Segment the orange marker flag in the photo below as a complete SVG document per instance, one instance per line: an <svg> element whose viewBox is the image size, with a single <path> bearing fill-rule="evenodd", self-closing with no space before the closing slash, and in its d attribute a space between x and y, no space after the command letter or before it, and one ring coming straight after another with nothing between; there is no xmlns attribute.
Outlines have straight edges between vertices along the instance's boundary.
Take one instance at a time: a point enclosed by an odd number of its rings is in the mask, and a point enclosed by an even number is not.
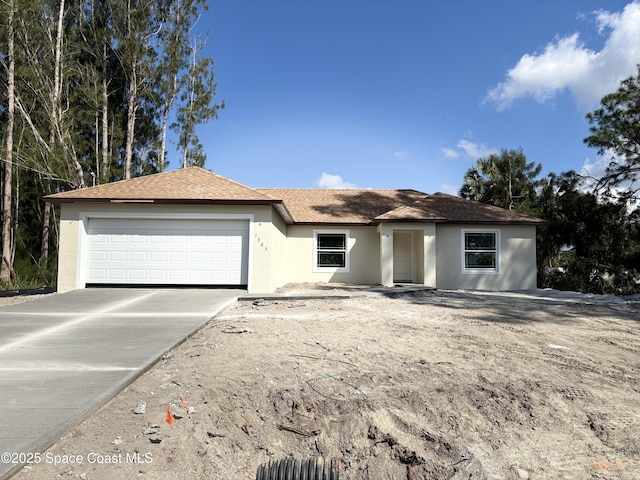
<svg viewBox="0 0 640 480"><path fill-rule="evenodd" d="M188 410L192 407L185 401L184 401L182 397L179 397L179 399L184 407Z"/></svg>
<svg viewBox="0 0 640 480"><path fill-rule="evenodd" d="M173 415L171 411L171 407L169 404L167 408L166 420L167 424L171 425L173 424L175 420Z"/></svg>

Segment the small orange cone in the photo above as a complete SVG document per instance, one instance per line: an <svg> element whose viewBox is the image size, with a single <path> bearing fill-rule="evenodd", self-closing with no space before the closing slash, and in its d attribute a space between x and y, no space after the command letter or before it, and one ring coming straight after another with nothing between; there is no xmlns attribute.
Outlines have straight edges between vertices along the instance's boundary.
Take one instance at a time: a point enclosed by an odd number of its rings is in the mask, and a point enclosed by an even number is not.
<svg viewBox="0 0 640 480"><path fill-rule="evenodd" d="M192 407L185 401L184 401L182 397L179 397L179 399L184 407L188 410Z"/></svg>
<svg viewBox="0 0 640 480"><path fill-rule="evenodd" d="M167 409L166 420L167 424L171 425L173 424L175 420L173 415L171 411L171 405L168 405Z"/></svg>

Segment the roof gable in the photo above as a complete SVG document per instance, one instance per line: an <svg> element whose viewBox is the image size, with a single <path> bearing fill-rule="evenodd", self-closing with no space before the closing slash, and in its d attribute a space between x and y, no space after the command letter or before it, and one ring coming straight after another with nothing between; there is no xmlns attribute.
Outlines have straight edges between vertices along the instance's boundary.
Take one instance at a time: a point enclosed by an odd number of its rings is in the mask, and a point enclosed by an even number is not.
<svg viewBox="0 0 640 480"><path fill-rule="evenodd" d="M199 167L192 166L187 168L124 180L86 188L64 192L47 196L46 200L54 203L77 202L131 202L157 201L166 203L249 202L258 202L273 203L274 199L254 189Z"/></svg>
<svg viewBox="0 0 640 480"><path fill-rule="evenodd" d="M310 224L371 224L374 218L384 213L415 201L427 195L416 190L404 189L399 190L343 189L270 189L259 188L258 191L276 199L282 200L295 223Z"/></svg>
<svg viewBox="0 0 640 480"><path fill-rule="evenodd" d="M306 189L266 188L254 189L199 167L191 167L50 195L44 200L54 203L98 203L102 202L119 203L149 203L234 204L273 205L287 223L310 224L337 224L368 225L386 222L470 223L501 224L543 224L543 220L505 209L441 193L431 195L411 189Z"/></svg>
<svg viewBox="0 0 640 480"><path fill-rule="evenodd" d="M517 212L502 208L442 193L437 193L430 195L426 195L411 205L401 207L376 217L375 221L425 221L439 223L480 223L509 224L543 224L544 220Z"/></svg>

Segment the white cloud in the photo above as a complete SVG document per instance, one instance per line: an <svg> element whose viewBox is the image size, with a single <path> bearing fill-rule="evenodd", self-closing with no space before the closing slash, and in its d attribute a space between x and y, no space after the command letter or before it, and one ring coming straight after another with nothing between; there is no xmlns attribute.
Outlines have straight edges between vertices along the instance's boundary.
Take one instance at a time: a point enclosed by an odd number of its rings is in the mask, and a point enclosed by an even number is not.
<svg viewBox="0 0 640 480"><path fill-rule="evenodd" d="M409 158L409 156L408 152L404 151L397 151L393 153L393 156L398 159L405 159Z"/></svg>
<svg viewBox="0 0 640 480"><path fill-rule="evenodd" d="M444 147L439 150L445 158L454 159L459 158L462 154L476 159L488 157L490 155L499 153L498 149L488 147L482 143L476 143L468 140L462 139L456 144L457 150L455 149Z"/></svg>
<svg viewBox="0 0 640 480"><path fill-rule="evenodd" d="M540 102L545 102L564 90L569 90L581 106L589 108L597 104L604 95L616 91L622 80L635 74L636 66L640 60L640 2L637 0L626 5L622 12L597 11L593 12L600 35L608 35L600 52L591 50L580 41L579 33L556 38L546 46L543 52L523 55L514 67L507 72L507 78L489 91L486 101L496 104L498 111L510 108L515 100L529 96Z"/></svg>
<svg viewBox="0 0 640 480"><path fill-rule="evenodd" d="M462 150L468 155L476 159L486 157L490 155L499 153L497 149L493 148L488 148L482 143L476 143L463 139L462 139L457 143L457 147Z"/></svg>
<svg viewBox="0 0 640 480"><path fill-rule="evenodd" d="M612 151L604 155L597 157L596 161L592 163L588 157L584 162L578 173L587 177L584 186L584 191L591 192L596 187L599 179L606 175L608 166L612 163L624 163L624 158L615 155ZM611 189L610 193L615 197L620 193L622 193L639 188L638 181L625 181ZM638 202L631 202L629 206L631 210L638 206Z"/></svg>
<svg viewBox="0 0 640 480"><path fill-rule="evenodd" d="M606 169L613 158L614 157L608 156L599 156L596 161L592 163L590 159L586 158L581 168L578 173L591 177L596 178L600 178L605 175Z"/></svg>
<svg viewBox="0 0 640 480"><path fill-rule="evenodd" d="M344 181L339 175L335 175L326 173L322 173L321 177L317 181L318 187L323 188L357 188L357 185Z"/></svg>
<svg viewBox="0 0 640 480"><path fill-rule="evenodd" d="M441 148L441 152L444 157L447 158L454 159L459 157L460 153L452 149L448 148Z"/></svg>
<svg viewBox="0 0 640 480"><path fill-rule="evenodd" d="M457 196L459 188L449 184L444 183L446 184L441 185L440 190L440 192L452 195Z"/></svg>

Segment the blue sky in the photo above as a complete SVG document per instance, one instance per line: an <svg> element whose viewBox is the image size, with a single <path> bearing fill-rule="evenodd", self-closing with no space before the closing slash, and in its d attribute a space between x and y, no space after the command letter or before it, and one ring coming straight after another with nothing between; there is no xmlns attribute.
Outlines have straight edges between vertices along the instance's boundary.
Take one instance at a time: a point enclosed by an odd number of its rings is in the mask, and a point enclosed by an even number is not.
<svg viewBox="0 0 640 480"><path fill-rule="evenodd" d="M412 188L430 193L441 191L454 194L462 184L464 173L481 157L506 149L522 148L528 160L543 164L544 173L588 168L593 175L602 171L603 161L582 142L589 132L585 114L597 107L601 96L616 90L621 80L635 74L640 58L640 1L590 0L476 0L435 2L414 0L210 0L210 8L199 21L198 29L210 31L205 54L214 58L218 99L227 102L218 119L200 127L199 134L207 155L206 168L252 187L319 187ZM174 157L169 168L178 168L179 161Z"/></svg>

